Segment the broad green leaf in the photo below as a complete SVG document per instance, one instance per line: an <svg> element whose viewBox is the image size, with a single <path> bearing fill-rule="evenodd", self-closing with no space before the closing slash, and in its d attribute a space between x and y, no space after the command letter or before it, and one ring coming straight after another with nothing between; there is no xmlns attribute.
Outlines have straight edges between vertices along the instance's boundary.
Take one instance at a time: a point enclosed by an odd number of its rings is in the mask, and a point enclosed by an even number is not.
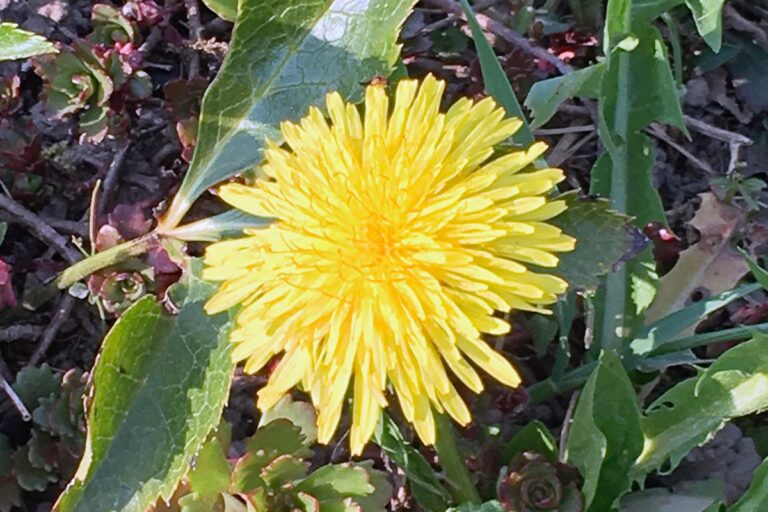
<svg viewBox="0 0 768 512"><path fill-rule="evenodd" d="M237 16L238 0L203 0L204 4L221 18L228 21L235 21Z"/></svg>
<svg viewBox="0 0 768 512"><path fill-rule="evenodd" d="M719 52L722 44L722 11L725 0L685 0L686 4L691 11L698 31L706 43L715 53Z"/></svg>
<svg viewBox="0 0 768 512"><path fill-rule="evenodd" d="M411 494L420 507L427 512L443 512L447 510L450 504L450 496L441 484L429 463L419 452L406 442L397 426L389 416L384 414L377 427L375 435L375 441L382 449L404 472L408 481Z"/></svg>
<svg viewBox="0 0 768 512"><path fill-rule="evenodd" d="M435 419L436 427L436 433L435 450L438 456L439 462L443 470L444 478L454 498L455 502L460 503L467 502L480 503L481 499L465 463L466 458L462 453L457 440L454 427L449 417L444 414L438 414Z"/></svg>
<svg viewBox="0 0 768 512"><path fill-rule="evenodd" d="M321 467L310 475L295 487L298 492L306 492L311 495L316 495L315 490L321 490L325 487L329 487L336 493L343 496L364 496L373 493L374 489L370 482L368 474L364 468L347 464L342 464L334 465L330 464Z"/></svg>
<svg viewBox="0 0 768 512"><path fill-rule="evenodd" d="M317 440L316 414L312 405L306 402L294 401L290 395L286 394L274 407L262 414L259 423L260 427L268 424L273 421L281 418L289 421L295 426L299 427L304 438L303 443L308 446L314 444Z"/></svg>
<svg viewBox="0 0 768 512"><path fill-rule="evenodd" d="M636 24L650 21L667 12L675 7L684 3L684 0L633 0L631 8L632 16Z"/></svg>
<svg viewBox="0 0 768 512"><path fill-rule="evenodd" d="M205 313L202 301L191 301L188 296L184 300L175 299L180 311L175 315L166 313L163 306L148 296L135 303L115 324L105 339L92 374L93 389L92 402L88 410L88 430L85 456L73 480L53 509L59 512L85 512L102 511L143 512L160 497L168 498L212 429L218 424L221 411L227 398L233 367L228 336L230 322L227 314L210 316ZM176 298L187 292L184 288L178 288Z"/></svg>
<svg viewBox="0 0 768 512"><path fill-rule="evenodd" d="M764 459L762 463L755 471L752 478L752 483L746 492L737 502L727 509L727 512L752 512L764 510L768 510L768 459Z"/></svg>
<svg viewBox="0 0 768 512"><path fill-rule="evenodd" d="M387 473L377 470L373 468L373 461L369 460L365 460L356 465L362 467L367 471L371 485L375 488L373 492L364 496L359 496L354 497L354 503L360 506L360 511L385 512L392 496L393 490Z"/></svg>
<svg viewBox="0 0 768 512"><path fill-rule="evenodd" d="M23 59L39 55L58 52L53 44L40 35L20 29L15 23L0 23L0 61Z"/></svg>
<svg viewBox="0 0 768 512"><path fill-rule="evenodd" d="M510 440L508 444L504 447L501 460L502 464L507 464L512 458L521 453L528 451L545 455L550 462L557 462L558 456L558 451L557 442L545 425L535 419L527 424Z"/></svg>
<svg viewBox="0 0 768 512"><path fill-rule="evenodd" d="M204 445L196 455L194 465L188 476L190 486L196 495L204 498L213 497L228 490L230 482L230 467L224 449L219 438L214 434Z"/></svg>
<svg viewBox="0 0 768 512"><path fill-rule="evenodd" d="M599 94L600 85L604 70L604 63L599 63L570 73L566 75L536 82L530 90L524 104L531 112L534 119L531 123L531 128L536 129L547 123L554 115L561 104L574 97L581 97L596 98Z"/></svg>
<svg viewBox="0 0 768 512"><path fill-rule="evenodd" d="M214 242L226 238L241 236L244 229L256 229L268 226L272 220L251 215L241 211L233 209L220 214L177 227L165 233L169 236L179 240L201 242Z"/></svg>
<svg viewBox="0 0 768 512"><path fill-rule="evenodd" d="M525 123L512 138L515 142L524 146L530 146L534 141L534 136L526 121L526 118L507 76L498 60L493 49L485 37L484 32L477 20L472 9L467 0L460 0L473 36L484 82L486 91L504 108L509 116L521 119Z"/></svg>
<svg viewBox="0 0 768 512"><path fill-rule="evenodd" d="M195 150L190 167L161 225L167 231L177 226L190 206L205 190L223 180L260 163L266 139L281 140L278 124L287 120L297 120L306 114L310 106L323 104L327 92L334 91L351 100L360 99L363 88L361 84L377 75L388 75L400 52L396 42L400 26L412 8L413 0L371 0L364 2L341 0L241 0L229 52L215 80L207 90L203 101Z"/></svg>
<svg viewBox="0 0 768 512"><path fill-rule="evenodd" d="M582 490L585 500L586 510L592 512L603 512L611 510L618 499L630 488L631 482L629 472L636 458L642 451L643 437L640 425L640 411L636 402L636 395L620 359L612 352L603 352L598 365L588 380L581 395L573 416L573 420L566 447L566 462L576 466L584 478Z"/></svg>
<svg viewBox="0 0 768 512"><path fill-rule="evenodd" d="M634 479L642 479L648 473L663 466L668 470L673 470L690 449L707 441L731 419L768 409L768 335L757 332L752 340L738 345L722 355L700 376L683 381L663 394L649 406L642 420L642 426L645 439L643 451L637 460L633 472Z"/></svg>
<svg viewBox="0 0 768 512"><path fill-rule="evenodd" d="M611 202L604 199L579 199L575 193L562 194L561 199L565 199L569 208L550 222L577 239L577 243L574 251L560 255L560 263L554 272L568 282L571 289L586 290L594 290L600 285L603 277L610 272L623 259L646 246L645 237L633 226L631 218L611 210Z"/></svg>

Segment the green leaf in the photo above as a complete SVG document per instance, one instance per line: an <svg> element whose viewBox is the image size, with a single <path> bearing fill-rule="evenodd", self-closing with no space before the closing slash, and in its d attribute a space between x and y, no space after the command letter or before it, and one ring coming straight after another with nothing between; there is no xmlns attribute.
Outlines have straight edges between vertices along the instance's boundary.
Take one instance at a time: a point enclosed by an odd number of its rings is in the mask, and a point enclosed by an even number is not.
<svg viewBox="0 0 768 512"><path fill-rule="evenodd" d="M266 485L274 489L278 489L289 484L294 481L302 478L306 475L309 464L303 460L289 455L281 455L262 468L260 475Z"/></svg>
<svg viewBox="0 0 768 512"><path fill-rule="evenodd" d="M21 29L15 23L0 23L0 61L4 61L22 59L39 55L58 52L53 44L41 36Z"/></svg>
<svg viewBox="0 0 768 512"><path fill-rule="evenodd" d="M225 238L236 237L242 235L243 230L267 227L272 220L251 215L241 211L232 209L214 216L208 217L173 229L166 233L170 237L189 242L214 242Z"/></svg>
<svg viewBox="0 0 768 512"><path fill-rule="evenodd" d="M737 502L727 509L728 512L751 512L768 509L768 459L765 459L755 471L752 477L752 483L745 493Z"/></svg>
<svg viewBox="0 0 768 512"><path fill-rule="evenodd" d="M637 24L648 22L669 11L675 7L684 3L684 0L633 0L631 8L632 18Z"/></svg>
<svg viewBox="0 0 768 512"><path fill-rule="evenodd" d="M364 2L350 2L346 0L242 0L229 51L220 71L204 96L195 150L189 170L162 224L166 231L176 227L193 202L209 187L260 162L266 139L281 140L278 123L288 120L297 120L306 114L310 106L322 104L327 93L334 90L350 100L360 99L362 92L362 83L378 75L388 75L400 52L396 42L400 26L411 10L413 0L372 0Z"/></svg>
<svg viewBox="0 0 768 512"><path fill-rule="evenodd" d="M404 471L407 478L412 496L421 508L428 512L444 512L450 506L450 496L440 483L434 471L427 460L404 439L398 427L389 415L385 414L377 426L375 437L375 441L390 458Z"/></svg>
<svg viewBox="0 0 768 512"><path fill-rule="evenodd" d="M288 419L279 418L258 429L254 435L246 441L247 454L239 459L233 472L234 490L241 492L250 492L265 485L261 475L262 469L268 464L282 455L291 455L300 459L311 457L312 453L304 444L304 438L299 427L291 423Z"/></svg>
<svg viewBox="0 0 768 512"><path fill-rule="evenodd" d="M286 419L301 429L301 433L304 437L304 445L309 446L315 443L317 439L316 414L312 405L306 402L301 402L293 401L290 395L285 395L273 408L263 413L260 419L260 426L266 425L273 421L281 418Z"/></svg>
<svg viewBox="0 0 768 512"><path fill-rule="evenodd" d="M198 497L213 497L228 490L230 482L230 467L224 449L218 436L213 435L196 455L193 467L188 476L190 487Z"/></svg>
<svg viewBox="0 0 768 512"><path fill-rule="evenodd" d="M371 484L367 471L362 467L346 464L330 465L320 467L295 487L297 492L305 492L318 498L324 488L332 489L335 494L346 497L355 496L364 496L373 493L375 489Z"/></svg>
<svg viewBox="0 0 768 512"><path fill-rule="evenodd" d="M611 202L604 199L579 199L577 193L570 192L562 195L557 199L564 199L568 205L568 209L550 222L577 239L575 250L559 256L560 262L554 273L560 276L568 282L571 289L594 290L601 284L602 277L611 272L615 265L636 251L635 244L642 248L645 244L645 237L633 226L631 218L611 210Z"/></svg>
<svg viewBox="0 0 768 512"><path fill-rule="evenodd" d="M358 496L354 497L354 502L359 506L361 511L368 512L385 512L392 496L393 489L389 481L388 474L373 468L373 461L367 460L357 464L357 465L364 468L367 472L370 480L370 484L375 488L373 492L364 496Z"/></svg>
<svg viewBox="0 0 768 512"><path fill-rule="evenodd" d="M60 497L55 507L58 512L90 512L98 510L143 512L160 497L168 498L212 429L218 424L221 411L227 398L233 366L228 338L230 323L227 313L209 317L205 312L202 301L178 300L179 310L177 315L166 314L162 305L147 296L136 303L117 321L105 339L93 371L93 397L88 413L88 436L86 453L78 471L66 492ZM176 297L188 291L181 286Z"/></svg>
<svg viewBox="0 0 768 512"><path fill-rule="evenodd" d="M707 44L715 53L719 52L722 44L722 11L725 0L685 0L686 4L691 11L698 31Z"/></svg>
<svg viewBox="0 0 768 512"><path fill-rule="evenodd" d="M746 261L752 274L755 279L760 285L764 290L768 290L768 271L759 266L758 264L747 252L740 248L737 248L737 250L742 256Z"/></svg>
<svg viewBox="0 0 768 512"><path fill-rule="evenodd" d="M583 28L593 28L600 25L602 13L602 0L568 0L569 5L576 19L579 26Z"/></svg>
<svg viewBox="0 0 768 512"><path fill-rule="evenodd" d="M657 351L666 345L674 341L676 336L691 326L696 324L711 313L759 289L759 285L749 284L691 304L660 319L643 328L637 335L630 345L632 352L637 355L645 355Z"/></svg>
<svg viewBox="0 0 768 512"><path fill-rule="evenodd" d="M2 244L4 240L7 229L7 223L3 222L0 222L0 244Z"/></svg>
<svg viewBox="0 0 768 512"><path fill-rule="evenodd" d="M633 478L642 479L644 475L665 465L665 469L673 470L690 449L709 440L729 419L754 413L768 408L768 342L768 336L757 332L752 340L736 346L723 354L700 376L683 381L666 392L650 405L642 421L645 443L644 451L638 458L633 473Z"/></svg>
<svg viewBox="0 0 768 512"><path fill-rule="evenodd" d="M435 419L436 427L436 434L435 449L441 466L443 470L445 480L456 502L474 502L479 503L481 500L476 487L470 475L465 462L465 457L461 452L457 441L454 427L450 419L444 414L438 414Z"/></svg>
<svg viewBox="0 0 768 512"><path fill-rule="evenodd" d="M583 491L587 511L600 512L612 510L615 503L631 486L629 471L643 447L643 436L640 424L640 411L637 405L635 392L620 359L612 352L603 352L597 367L587 381L576 408L566 446L566 462L577 467L584 478Z"/></svg>
<svg viewBox="0 0 768 512"><path fill-rule="evenodd" d="M53 370L45 363L39 367L25 367L17 374L13 388L27 408L32 411L39 406L41 400L53 396L58 396L61 392L61 375Z"/></svg>
<svg viewBox="0 0 768 512"><path fill-rule="evenodd" d="M513 136L514 142L524 146L530 146L534 141L534 136L526 121L526 118L512 87L491 46L488 42L481 27L476 18L472 9L467 0L460 0L473 36L480 64L486 91L504 108L509 116L521 119L525 123Z"/></svg>
<svg viewBox="0 0 768 512"><path fill-rule="evenodd" d="M581 97L596 98L599 94L600 84L605 68L603 63L599 63L573 72L566 75L536 82L530 90L524 104L531 112L534 118L530 125L532 129L539 128L548 122L554 115L561 104L574 97Z"/></svg>
<svg viewBox="0 0 768 512"><path fill-rule="evenodd" d="M550 462L557 462L558 456L558 451L557 442L545 425L537 420L533 420L524 426L509 442L504 448L501 460L502 464L506 464L516 455L527 451L541 454L547 457Z"/></svg>
<svg viewBox="0 0 768 512"><path fill-rule="evenodd" d="M654 162L653 148L650 139L640 132L653 121L667 122L685 131L679 99L667 56L666 48L659 32L652 26L633 27L629 3L624 0L611 0L608 5L609 18L606 24L606 41L611 43L601 90L599 133L608 153L599 159L592 171L592 192L612 198L614 209L635 217L637 227L644 227L649 221L666 222L659 195L651 180L651 172ZM650 247L638 258L608 275L605 288L595 301L599 328L595 329L598 346L613 349L622 348L625 338L631 336L642 324L642 313L652 301L657 284ZM627 36L634 28L633 44L627 45Z"/></svg>
<svg viewBox="0 0 768 512"><path fill-rule="evenodd" d="M204 4L221 18L228 21L235 21L237 16L238 0L203 0Z"/></svg>

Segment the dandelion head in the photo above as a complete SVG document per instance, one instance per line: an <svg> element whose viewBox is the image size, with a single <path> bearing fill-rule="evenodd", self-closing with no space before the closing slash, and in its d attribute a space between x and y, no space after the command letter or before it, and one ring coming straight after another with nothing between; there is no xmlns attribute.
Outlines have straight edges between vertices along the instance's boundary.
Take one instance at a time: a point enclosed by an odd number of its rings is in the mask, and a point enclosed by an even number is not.
<svg viewBox="0 0 768 512"><path fill-rule="evenodd" d="M258 393L258 407L267 411L292 388L299 385L310 394L318 413L318 439L329 443L337 428L349 391L352 398L351 450L358 455L372 435L383 408L388 405L390 385L404 415L427 445L435 442L435 412L445 412L463 426L472 419L454 384L458 381L476 393L484 389L478 368L510 387L521 382L511 363L482 340L482 334L504 335L511 326L493 313L521 310L544 313L568 285L560 278L531 268L552 268L558 264L557 253L572 250L575 241L547 221L566 209L563 201L548 199L548 192L564 178L560 169L537 169L532 165L547 148L540 142L521 150L498 155L493 148L519 130L522 121L508 118L492 99L458 101L444 113L439 110L445 84L431 76L422 81L401 80L391 102L384 84L368 85L362 111L333 92L326 97L327 116L315 107L298 123L281 124L285 145L270 143L265 150L264 178L252 185L226 184L219 191L224 201L250 214L276 219L267 228L248 230L242 238L212 244L206 251L204 278L223 283L205 307L210 314L241 305L232 335L234 359L245 362L246 372L257 372L276 355L282 355L267 384Z"/></svg>

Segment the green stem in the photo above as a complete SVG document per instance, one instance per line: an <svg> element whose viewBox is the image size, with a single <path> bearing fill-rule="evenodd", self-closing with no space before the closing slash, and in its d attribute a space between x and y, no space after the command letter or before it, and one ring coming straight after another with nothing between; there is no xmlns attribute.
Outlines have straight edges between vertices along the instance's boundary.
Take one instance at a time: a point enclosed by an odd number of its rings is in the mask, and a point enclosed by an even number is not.
<svg viewBox="0 0 768 512"><path fill-rule="evenodd" d="M445 415L436 414L436 426L437 434L435 447L451 493L458 504L467 503L481 503L480 497L468 471L463 456L458 447L455 432L450 420Z"/></svg>
<svg viewBox="0 0 768 512"><path fill-rule="evenodd" d="M768 330L768 322L759 324L740 326L719 331L694 335L670 341L659 346L646 357L657 356L694 348L714 343L729 341L742 341L751 338L755 332Z"/></svg>
<svg viewBox="0 0 768 512"><path fill-rule="evenodd" d="M95 272L131 257L141 255L158 242L158 235L153 232L141 237L131 240L109 249L95 254L70 266L59 275L55 282L56 286L60 289L65 289Z"/></svg>

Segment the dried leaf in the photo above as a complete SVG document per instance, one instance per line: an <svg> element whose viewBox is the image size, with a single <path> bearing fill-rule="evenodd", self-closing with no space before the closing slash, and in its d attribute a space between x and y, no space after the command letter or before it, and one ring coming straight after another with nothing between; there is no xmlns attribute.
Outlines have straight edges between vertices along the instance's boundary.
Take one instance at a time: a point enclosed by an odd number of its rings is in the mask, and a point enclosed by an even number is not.
<svg viewBox="0 0 768 512"><path fill-rule="evenodd" d="M746 217L746 211L719 201L712 192L701 195L702 201L701 206L690 224L700 232L701 238L697 243L680 253L680 257L674 268L661 279L659 291L654 302L647 312L646 322L652 322L685 306L695 293L705 296L714 295L731 289L748 270L746 262L732 247L732 241ZM694 330L695 326L689 329L688 334Z"/></svg>

